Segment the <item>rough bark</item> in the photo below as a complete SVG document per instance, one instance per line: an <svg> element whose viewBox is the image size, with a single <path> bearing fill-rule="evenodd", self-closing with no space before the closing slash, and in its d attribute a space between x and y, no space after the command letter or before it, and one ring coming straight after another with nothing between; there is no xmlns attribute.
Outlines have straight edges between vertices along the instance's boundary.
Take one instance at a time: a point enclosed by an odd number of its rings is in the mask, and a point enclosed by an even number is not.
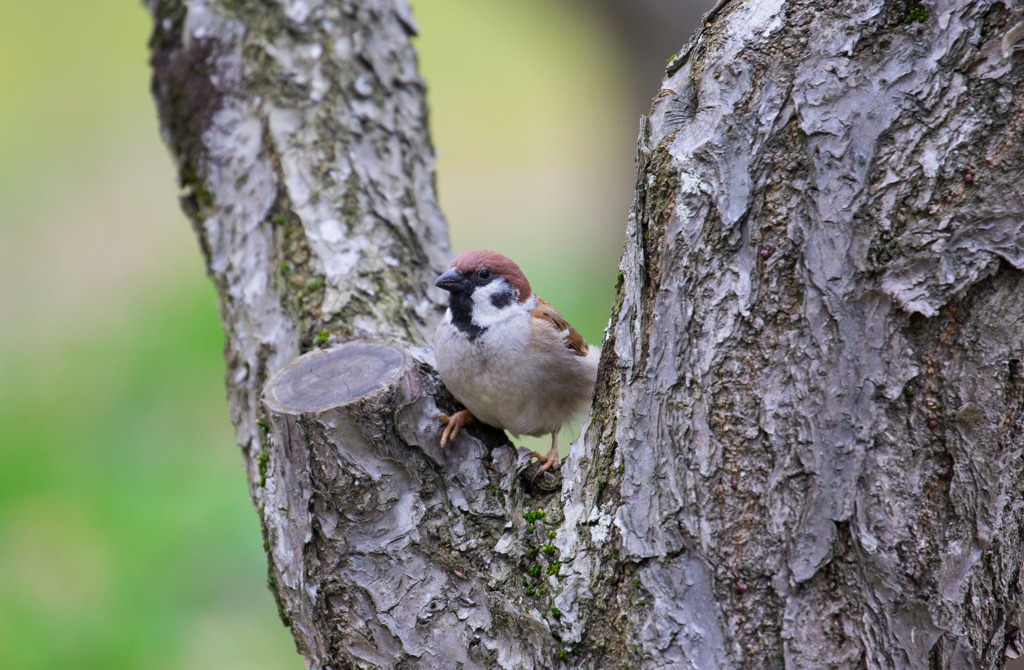
<svg viewBox="0 0 1024 670"><path fill-rule="evenodd" d="M399 667L488 667L544 667L558 652L540 613L522 608L519 538L526 533L523 490L517 479L531 459L492 433L493 449L474 437L462 436L447 450L439 448L438 378L427 361L419 361L399 344L357 340L326 351L314 351L296 359L268 381L263 399L268 420L260 467L265 521L282 617L292 629L301 651L313 667Z"/></svg>
<svg viewBox="0 0 1024 670"><path fill-rule="evenodd" d="M954 1L924 5L864 1L836 4L781 1L726 4L674 61L641 132L636 200L629 222L618 301L608 333L594 425L574 448L566 476L565 551L576 556L564 592L578 595L561 606L576 635L621 635L637 645L624 661L644 667L994 668L1020 651L1023 388L1020 361L1024 337L1024 202L1020 186L1024 169L1024 55L1013 51L1022 34L1022 8L997 3ZM608 570L628 575L616 591Z"/></svg>
<svg viewBox="0 0 1024 670"><path fill-rule="evenodd" d="M1024 124L1024 8L995 2L854 0L833 7L803 0L722 3L670 67L639 140L637 188L591 422L565 465L561 496L523 483L524 461L497 432L472 426L446 455L436 448L435 409L453 410L423 347L440 313L441 296L429 286L450 255L444 221L437 209L423 91L409 37L416 27L403 0L152 0L154 88L166 137L180 168L183 198L221 296L230 406L266 535L272 588L300 649L313 668L591 667L993 668L1019 652L1022 503L1024 220L1022 128ZM352 385L339 362L353 346L372 347L386 363L367 392L307 402L284 402L281 394L327 376ZM350 344L289 363L312 347L370 337L378 344Z"/></svg>
<svg viewBox="0 0 1024 670"><path fill-rule="evenodd" d="M437 208L423 85L409 38L417 29L404 0L341 1L161 0L148 3L156 21L152 44L153 86L165 137L179 166L183 208L191 219L217 289L226 342L228 400L247 467L252 501L261 514L270 578L281 616L311 667L548 667L560 654L546 622L555 618L546 590L558 569L546 528L559 520L556 477L539 479L529 502L517 477L529 460L511 449L503 434L478 425L464 431L446 455L438 449L437 407L457 409L430 369L429 342L445 301L433 282L450 259L445 222ZM310 348L366 337L387 339L407 361L400 382L382 378L379 391L357 401L288 409L271 394L264 406L259 402L268 379ZM344 386L352 381L332 370L333 381Z"/></svg>

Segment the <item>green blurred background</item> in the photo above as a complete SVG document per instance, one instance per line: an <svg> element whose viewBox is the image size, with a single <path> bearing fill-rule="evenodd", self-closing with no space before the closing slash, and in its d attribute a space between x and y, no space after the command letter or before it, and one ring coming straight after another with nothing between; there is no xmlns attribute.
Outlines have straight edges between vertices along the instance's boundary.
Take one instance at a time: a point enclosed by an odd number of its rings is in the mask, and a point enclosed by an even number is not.
<svg viewBox="0 0 1024 670"><path fill-rule="evenodd" d="M304 668L265 588L265 556L224 400L222 345L215 298L188 223L178 209L174 169L161 142L149 90L148 15L138 0L0 0L0 669ZM623 230L631 195L637 118L656 89L660 66L646 67L643 87L627 40L609 15L565 0L419 0L413 3L422 34L416 41L428 83L442 207L448 217L454 250L491 247L520 261L538 293L555 303L591 342L599 342L609 315Z"/></svg>

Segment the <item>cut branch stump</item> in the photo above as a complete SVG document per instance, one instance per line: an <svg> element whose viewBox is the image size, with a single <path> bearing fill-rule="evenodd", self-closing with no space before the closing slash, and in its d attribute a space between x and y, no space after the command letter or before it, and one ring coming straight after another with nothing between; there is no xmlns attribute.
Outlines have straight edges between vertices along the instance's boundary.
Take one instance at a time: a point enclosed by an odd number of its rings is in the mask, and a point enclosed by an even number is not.
<svg viewBox="0 0 1024 670"><path fill-rule="evenodd" d="M522 529L523 494L517 480L527 461L498 431L479 426L461 433L447 449L441 450L438 398L450 405L436 372L402 344L362 340L300 356L269 379L262 397L266 435L260 460L262 485L258 492L271 566L271 580L285 624L291 626L301 652L321 668L338 668L361 662L382 668L487 667L491 658L502 657L504 667L551 667L555 643L542 618L528 614L517 605L520 553L512 540Z"/></svg>

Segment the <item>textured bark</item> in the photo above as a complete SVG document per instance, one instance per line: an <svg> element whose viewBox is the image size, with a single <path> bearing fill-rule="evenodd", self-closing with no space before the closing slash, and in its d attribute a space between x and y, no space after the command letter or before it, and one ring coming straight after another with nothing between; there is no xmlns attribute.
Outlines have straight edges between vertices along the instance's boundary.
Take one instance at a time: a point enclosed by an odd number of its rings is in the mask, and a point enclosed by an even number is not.
<svg viewBox="0 0 1024 670"><path fill-rule="evenodd" d="M921 5L864 1L837 4L780 0L726 4L672 64L640 137L637 194L628 229L618 300L608 334L594 423L573 450L566 476L565 552L576 555L564 590L577 596L561 605L577 636L622 634L637 646L624 661L644 667L993 668L1020 650L1021 477L1024 226L1022 126L1024 122L1024 55L1013 51L1022 34L1022 7L962 0ZM609 590L608 570L624 570L628 580Z"/></svg>
<svg viewBox="0 0 1024 670"><path fill-rule="evenodd" d="M438 450L435 411L455 408L432 371L427 343L442 306L432 281L450 258L444 221L437 210L423 91L409 39L415 25L403 0L152 0L154 90L167 140L180 167L184 200L221 296L231 409L266 535L272 589L311 668L589 667L994 668L1020 651L1024 323L1024 150L1024 52L1024 8L1000 3L855 0L835 6L796 0L721 3L670 66L638 144L637 188L591 421L565 465L560 496L547 476L531 491L520 476L527 463L496 431L470 426L449 454ZM396 362L362 393L308 402L285 402L281 395L327 376L353 384L338 362L362 345ZM378 344L351 344L288 363L315 346L371 337Z"/></svg>
<svg viewBox="0 0 1024 670"><path fill-rule="evenodd" d="M365 664L369 667L462 667L541 667L559 652L541 617L520 609L522 574L515 539L525 532L524 497L517 478L531 459L506 443L489 449L479 439L463 436L447 451L439 447L438 407L434 400L440 384L429 363L418 361L399 345L359 340L325 351L314 351L299 358L268 381L264 396L268 434L260 464L264 510L264 520L275 565L276 590L286 623L290 624L303 654L314 668Z"/></svg>
<svg viewBox="0 0 1024 670"><path fill-rule="evenodd" d="M179 166L183 208L192 220L218 291L226 344L228 400L248 471L252 501L260 513L269 563L269 579L282 618L312 668L550 667L560 652L546 622L554 619L547 592L525 601L556 579L557 556L536 549L549 541L547 526L560 520L556 476L539 479L528 504L516 474L526 470L529 458L512 450L503 434L475 424L445 453L439 452L437 408L457 409L430 369L432 351L424 349L444 308L443 293L432 284L450 259L446 225L437 208L423 86L409 39L416 29L405 0L322 1L162 0L153 3L153 87L166 139ZM265 406L259 402L267 381L301 353L315 347L368 336L392 341L407 362L399 381L381 380L381 389L356 403L289 409L270 394ZM334 383L352 383L342 374Z"/></svg>

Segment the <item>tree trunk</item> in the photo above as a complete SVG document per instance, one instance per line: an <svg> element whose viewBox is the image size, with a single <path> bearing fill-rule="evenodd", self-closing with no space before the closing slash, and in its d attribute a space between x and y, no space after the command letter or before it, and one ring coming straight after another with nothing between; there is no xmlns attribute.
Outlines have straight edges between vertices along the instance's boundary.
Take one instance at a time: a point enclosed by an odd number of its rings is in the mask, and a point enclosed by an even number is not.
<svg viewBox="0 0 1024 670"><path fill-rule="evenodd" d="M1020 653L1024 402L1024 195L1024 53L1024 8L993 2L852 1L838 5L788 0L721 4L670 66L638 144L637 187L592 416L557 480L542 478L534 490L521 475L527 462L498 432L472 426L448 453L439 450L436 412L455 408L430 367L428 340L443 304L431 284L450 256L443 219L437 210L423 92L408 37L416 28L403 0L153 0L155 91L166 136L179 165L184 199L221 296L231 409L266 535L272 589L311 668L472 668L997 668ZM367 339L298 358L315 346Z"/></svg>

